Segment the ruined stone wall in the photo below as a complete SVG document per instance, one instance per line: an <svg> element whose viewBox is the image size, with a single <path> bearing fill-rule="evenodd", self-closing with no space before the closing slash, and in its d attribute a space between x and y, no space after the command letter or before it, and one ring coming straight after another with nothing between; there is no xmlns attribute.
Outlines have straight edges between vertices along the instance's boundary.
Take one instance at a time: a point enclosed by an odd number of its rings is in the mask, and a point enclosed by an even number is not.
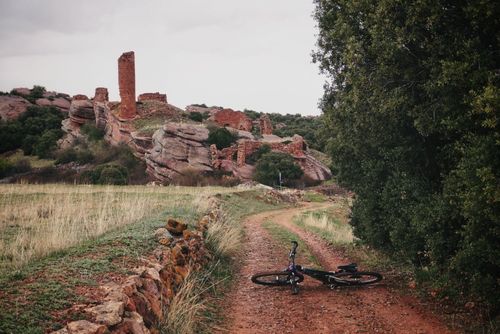
<svg viewBox="0 0 500 334"><path fill-rule="evenodd" d="M119 117L125 119L130 119L135 117L137 112L136 108L135 75L135 56L133 51L124 53L119 57L118 62L119 91L121 100L120 110Z"/></svg>
<svg viewBox="0 0 500 334"><path fill-rule="evenodd" d="M252 129L252 122L250 118L246 116L243 112L237 111L230 109L220 109L215 112L213 116L213 121L222 126L226 126L231 127L236 129L250 132Z"/></svg>
<svg viewBox="0 0 500 334"><path fill-rule="evenodd" d="M103 87L98 87L95 91L95 95L93 101L94 114L95 114L96 127L102 130L106 128L107 119L106 121L106 105L109 100L108 89Z"/></svg>
<svg viewBox="0 0 500 334"><path fill-rule="evenodd" d="M157 101L167 103L167 98L166 94L161 94L158 92L154 92L156 93L145 93L141 94L138 96L138 100L139 102L148 101Z"/></svg>
<svg viewBox="0 0 500 334"><path fill-rule="evenodd" d="M259 123L261 134L262 135L271 135L273 129L271 121L268 115L266 113L259 118Z"/></svg>

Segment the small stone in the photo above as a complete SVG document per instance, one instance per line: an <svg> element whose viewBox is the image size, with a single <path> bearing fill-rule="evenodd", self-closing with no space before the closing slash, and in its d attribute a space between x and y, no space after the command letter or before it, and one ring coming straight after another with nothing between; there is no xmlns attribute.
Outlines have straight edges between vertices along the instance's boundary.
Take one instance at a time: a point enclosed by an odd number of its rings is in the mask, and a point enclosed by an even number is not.
<svg viewBox="0 0 500 334"><path fill-rule="evenodd" d="M71 322L67 324L68 333L71 334L103 334L108 332L108 330L106 326L101 324L97 324L90 322L86 320L81 320L77 321Z"/></svg>
<svg viewBox="0 0 500 334"><path fill-rule="evenodd" d="M415 289L416 287L417 286L415 281L411 281L408 283L408 287L411 289Z"/></svg>
<svg viewBox="0 0 500 334"><path fill-rule="evenodd" d="M95 317L95 321L99 323L111 326L115 325L121 322L124 309L124 302L118 302L108 301L103 304L84 310L89 313Z"/></svg>
<svg viewBox="0 0 500 334"><path fill-rule="evenodd" d="M167 221L167 225L166 228L168 231L169 232L174 235L180 235L184 232L183 231L187 229L187 225L174 219L170 219Z"/></svg>

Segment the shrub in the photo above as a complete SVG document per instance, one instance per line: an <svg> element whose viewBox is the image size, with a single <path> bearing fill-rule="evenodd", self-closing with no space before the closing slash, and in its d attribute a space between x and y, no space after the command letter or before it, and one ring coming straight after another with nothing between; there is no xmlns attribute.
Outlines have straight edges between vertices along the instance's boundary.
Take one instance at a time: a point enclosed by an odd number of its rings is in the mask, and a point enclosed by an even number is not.
<svg viewBox="0 0 500 334"><path fill-rule="evenodd" d="M190 119L197 122L202 122L203 120L203 115L199 112L192 112L188 114L189 119Z"/></svg>
<svg viewBox="0 0 500 334"><path fill-rule="evenodd" d="M253 165L254 164L265 154L271 152L271 147L267 144L263 144L265 145L260 146L256 151L251 154L246 158L246 162Z"/></svg>
<svg viewBox="0 0 500 334"><path fill-rule="evenodd" d="M0 158L0 178L2 178L8 176L12 173L13 167L12 163L6 159Z"/></svg>
<svg viewBox="0 0 500 334"><path fill-rule="evenodd" d="M219 150L230 146L237 140L237 134L234 133L225 128L222 128L216 127L214 128L210 128L209 130L208 143L211 144L215 144Z"/></svg>
<svg viewBox="0 0 500 334"><path fill-rule="evenodd" d="M16 173L24 173L28 172L32 170L31 164L29 160L25 158L24 158L17 160L13 165L13 172Z"/></svg>
<svg viewBox="0 0 500 334"><path fill-rule="evenodd" d="M37 99L42 98L44 94L46 91L45 87L37 85L34 85L32 89L31 90L30 97L33 99Z"/></svg>
<svg viewBox="0 0 500 334"><path fill-rule="evenodd" d="M57 158L55 163L58 164L62 164L72 162L77 160L77 153L75 149L73 148L68 148L57 152L56 157Z"/></svg>
<svg viewBox="0 0 500 334"><path fill-rule="evenodd" d="M56 159L56 164L62 164L72 162L76 162L80 164L85 164L94 161L94 155L90 150L81 148L77 149L73 148L68 148L57 152L56 156L57 160Z"/></svg>
<svg viewBox="0 0 500 334"><path fill-rule="evenodd" d="M21 124L17 121L12 121L8 122L0 122L0 153L2 153L19 148L22 141L23 135Z"/></svg>
<svg viewBox="0 0 500 334"><path fill-rule="evenodd" d="M103 139L105 134L104 130L100 129L95 126L95 124L87 123L81 126L81 132L87 136L90 141L97 141Z"/></svg>
<svg viewBox="0 0 500 334"><path fill-rule="evenodd" d="M280 171L283 185L290 185L297 180L303 175L303 171L295 162L292 156L288 154L280 152L271 152L263 155L256 164L256 169L254 175L254 180L267 185L273 186L279 184L279 177Z"/></svg>
<svg viewBox="0 0 500 334"><path fill-rule="evenodd" d="M85 171L81 177L82 181L94 184L103 184L124 185L128 183L128 172L126 168L122 166L111 164L105 164L101 165L97 165L94 169Z"/></svg>
<svg viewBox="0 0 500 334"><path fill-rule="evenodd" d="M44 132L36 141L33 147L32 153L42 158L47 158L52 156L52 151L56 148L57 144L57 140L61 137L61 129L53 129Z"/></svg>

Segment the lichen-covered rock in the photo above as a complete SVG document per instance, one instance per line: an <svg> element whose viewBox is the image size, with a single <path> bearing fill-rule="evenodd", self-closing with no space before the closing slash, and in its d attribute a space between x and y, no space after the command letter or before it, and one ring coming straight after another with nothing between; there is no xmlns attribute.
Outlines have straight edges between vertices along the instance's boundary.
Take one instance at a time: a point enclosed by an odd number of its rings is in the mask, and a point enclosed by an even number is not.
<svg viewBox="0 0 500 334"><path fill-rule="evenodd" d="M210 156L209 150L204 142L208 139L208 130L206 127L199 125L176 123L166 123L162 129L156 131L152 138L152 143L153 147L145 155L148 173L158 180L165 182L171 181L175 177L181 175L189 170L201 173L213 171Z"/></svg>
<svg viewBox="0 0 500 334"><path fill-rule="evenodd" d="M29 101L22 97L14 95L0 95L0 120L5 121L15 119L21 114L26 111L28 107L32 105Z"/></svg>
<svg viewBox="0 0 500 334"><path fill-rule="evenodd" d="M84 310L88 313L92 315L97 323L102 324L109 326L115 325L121 322L124 309L124 303L115 301L108 301L104 303Z"/></svg>
<svg viewBox="0 0 500 334"><path fill-rule="evenodd" d="M85 320L81 320L77 321L71 322L67 324L67 330L69 334L101 334L108 333L108 328L104 325L100 324L96 324Z"/></svg>

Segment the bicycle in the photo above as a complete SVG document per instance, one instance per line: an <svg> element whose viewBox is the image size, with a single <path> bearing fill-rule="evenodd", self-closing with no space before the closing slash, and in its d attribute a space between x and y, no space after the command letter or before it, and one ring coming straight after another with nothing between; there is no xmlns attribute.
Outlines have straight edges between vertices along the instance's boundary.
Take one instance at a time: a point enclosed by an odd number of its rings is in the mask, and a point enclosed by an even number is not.
<svg viewBox="0 0 500 334"><path fill-rule="evenodd" d="M261 272L254 274L251 278L253 283L270 286L283 286L290 285L292 289L292 294L298 294L299 290L298 284L304 280L304 275L309 276L327 285L332 289L342 286L358 286L372 284L382 280L382 275L376 272L358 271L356 263L338 266L339 271L325 271L303 267L295 263L296 252L298 245L297 241L292 241L292 248L289 254L289 265L284 271L275 271Z"/></svg>

